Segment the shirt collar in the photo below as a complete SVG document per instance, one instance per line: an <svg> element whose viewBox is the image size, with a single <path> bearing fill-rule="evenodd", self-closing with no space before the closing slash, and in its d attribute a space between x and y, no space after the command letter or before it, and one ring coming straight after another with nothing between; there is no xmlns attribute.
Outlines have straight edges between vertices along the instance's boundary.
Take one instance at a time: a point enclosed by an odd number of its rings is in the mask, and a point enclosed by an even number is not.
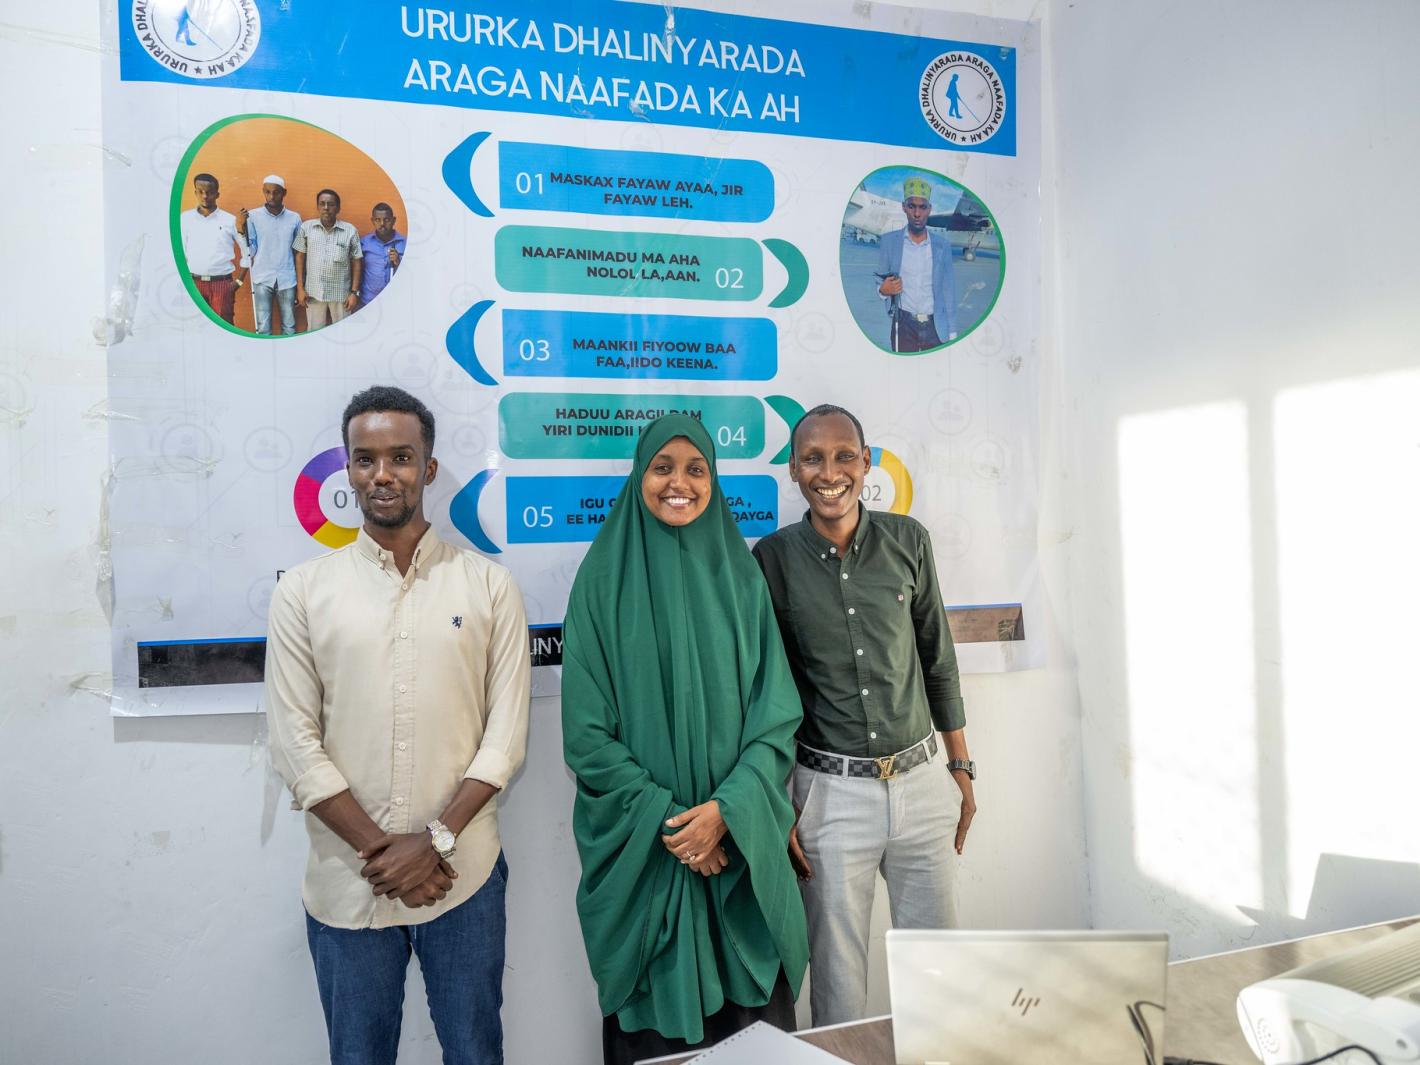
<svg viewBox="0 0 1420 1065"><path fill-rule="evenodd" d="M832 553L836 555L836 546L820 534L811 523L811 510L805 510L801 523L804 533L819 550L821 554L828 554L830 548L835 548ZM872 512L860 502L858 506L859 510L859 521L850 545L853 551L858 551L866 538Z"/></svg>
<svg viewBox="0 0 1420 1065"><path fill-rule="evenodd" d="M394 556L393 552L383 548L371 537L362 525L356 537L355 546L365 556L383 568L393 564ZM427 561L432 555L441 541L431 524L416 546L411 563L411 569L417 571L423 562Z"/></svg>

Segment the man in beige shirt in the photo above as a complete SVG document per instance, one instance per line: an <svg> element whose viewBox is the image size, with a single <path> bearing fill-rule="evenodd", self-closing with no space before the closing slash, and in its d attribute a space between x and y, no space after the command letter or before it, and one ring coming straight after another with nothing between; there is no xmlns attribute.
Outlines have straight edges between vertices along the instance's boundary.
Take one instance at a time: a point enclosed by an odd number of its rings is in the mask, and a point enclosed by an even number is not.
<svg viewBox="0 0 1420 1065"><path fill-rule="evenodd" d="M433 416L419 400L398 388L373 387L353 397L342 418L349 476L365 520L355 543L286 571L272 599L266 663L266 699L272 760L306 815L311 844L303 890L309 942L328 1029L332 1064L393 1065L396 1059L406 971L411 950L418 956L446 1065L491 1065L502 1062L501 981L504 962L506 864L501 852L494 799L521 763L525 750L531 673L522 596L505 568L439 540L422 511L423 489L435 479Z"/></svg>

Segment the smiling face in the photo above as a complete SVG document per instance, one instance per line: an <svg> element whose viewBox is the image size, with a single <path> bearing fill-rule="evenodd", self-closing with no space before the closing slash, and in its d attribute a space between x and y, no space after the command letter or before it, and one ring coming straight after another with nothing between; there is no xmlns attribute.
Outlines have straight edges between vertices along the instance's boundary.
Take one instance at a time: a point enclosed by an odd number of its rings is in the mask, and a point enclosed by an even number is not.
<svg viewBox="0 0 1420 1065"><path fill-rule="evenodd" d="M846 415L834 413L805 418L798 426L789 466L790 479L798 485L817 524L830 527L851 518L855 520L864 480L870 466L871 452L862 441L852 421Z"/></svg>
<svg viewBox="0 0 1420 1065"><path fill-rule="evenodd" d="M426 455L419 418L414 413L375 411L358 415L350 420L348 428L349 454L347 469L349 480L367 524L389 529L401 528L416 518L422 519L422 498L424 487L434 480L438 462Z"/></svg>
<svg viewBox="0 0 1420 1065"><path fill-rule="evenodd" d="M643 501L651 514L666 525L683 526L692 522L704 512L710 500L712 488L710 463L687 438L678 436L667 442L650 462L643 477L641 488Z"/></svg>

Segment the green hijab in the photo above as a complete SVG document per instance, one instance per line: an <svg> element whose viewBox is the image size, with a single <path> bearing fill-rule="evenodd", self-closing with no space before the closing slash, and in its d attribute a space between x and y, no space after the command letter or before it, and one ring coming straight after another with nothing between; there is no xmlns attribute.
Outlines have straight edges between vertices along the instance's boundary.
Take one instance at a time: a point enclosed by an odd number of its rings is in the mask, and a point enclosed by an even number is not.
<svg viewBox="0 0 1420 1065"><path fill-rule="evenodd" d="M695 1043L703 1038L703 1020L729 1001L751 1007L766 1004L781 967L797 996L807 961L806 921L796 881L786 855L794 814L785 792L801 710L764 579L738 531L719 484L712 440L696 418L675 414L654 420L641 434L632 471L574 580L565 622L562 697L565 758L577 780L573 827L583 869L576 902L603 1015L616 1014L624 1031L651 1030ZM674 437L686 437L711 465L712 497L704 513L685 527L666 526L651 514L642 499L641 482L650 461ZM667 851L661 840L666 818L715 798L728 829L723 845L731 864L717 876L702 877Z"/></svg>

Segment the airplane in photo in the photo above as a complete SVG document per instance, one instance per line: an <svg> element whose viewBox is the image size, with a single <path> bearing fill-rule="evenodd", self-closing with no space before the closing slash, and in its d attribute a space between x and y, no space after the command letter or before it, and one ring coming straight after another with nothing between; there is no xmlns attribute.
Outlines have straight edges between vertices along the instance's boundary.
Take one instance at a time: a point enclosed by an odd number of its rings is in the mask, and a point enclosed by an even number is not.
<svg viewBox="0 0 1420 1065"><path fill-rule="evenodd" d="M967 261L973 261L979 251L999 252L999 239L991 219L985 212L980 203L957 188L940 188L934 191L933 206L936 210L928 218L927 227L946 231L954 246L960 249L962 258ZM861 182L851 197L842 224L842 238L874 245L883 234L904 228L906 221L900 201L868 191Z"/></svg>

